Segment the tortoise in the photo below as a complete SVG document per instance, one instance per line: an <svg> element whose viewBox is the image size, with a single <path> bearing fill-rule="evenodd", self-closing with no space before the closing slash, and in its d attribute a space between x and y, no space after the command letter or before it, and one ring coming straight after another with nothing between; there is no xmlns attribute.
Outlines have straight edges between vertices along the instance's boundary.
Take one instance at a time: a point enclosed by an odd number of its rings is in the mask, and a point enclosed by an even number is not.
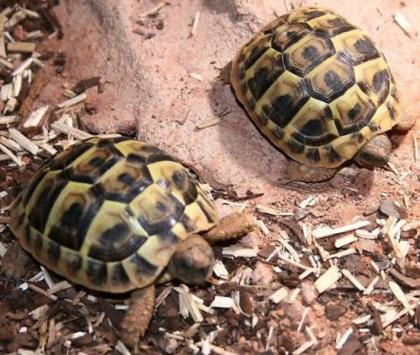
<svg viewBox="0 0 420 355"><path fill-rule="evenodd" d="M293 10L277 18L265 26L240 48L233 60L221 74L222 79L231 83L237 99L245 108L254 123L273 145L292 159L289 171L296 181L320 181L330 178L342 164L352 159L361 166L370 168L387 164L392 147L386 133L391 130L407 131L414 125L414 120L408 117L402 118L395 82L385 57L370 38L360 29L329 9L312 7Z"/></svg>
<svg viewBox="0 0 420 355"><path fill-rule="evenodd" d="M75 144L56 155L39 170L14 201L11 208L11 229L22 247L49 269L73 282L89 289L113 294L131 291L130 306L120 325L120 337L130 348L136 346L148 327L154 307L154 285L175 278L190 284L201 284L211 275L214 257L210 243L241 238L254 228L254 221L250 215L237 212L220 219L214 204L186 167L156 146L124 137L108 139L93 137Z"/></svg>

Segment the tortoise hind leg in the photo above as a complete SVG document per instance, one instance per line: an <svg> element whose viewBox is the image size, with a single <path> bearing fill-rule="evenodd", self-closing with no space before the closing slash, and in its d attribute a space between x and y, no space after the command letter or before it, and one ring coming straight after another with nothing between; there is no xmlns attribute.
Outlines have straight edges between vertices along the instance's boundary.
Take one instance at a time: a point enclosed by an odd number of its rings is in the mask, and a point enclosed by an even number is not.
<svg viewBox="0 0 420 355"><path fill-rule="evenodd" d="M235 212L222 218L217 226L213 228L202 236L210 243L224 242L226 241L239 239L239 238L243 237L250 232L256 227L255 222L253 218L250 214L244 213Z"/></svg>
<svg viewBox="0 0 420 355"><path fill-rule="evenodd" d="M136 350L138 349L139 341L144 335L147 329L153 314L155 303L155 285L151 285L144 288L136 290L132 292L127 312L120 325L120 337L124 344L131 348Z"/></svg>
<svg viewBox="0 0 420 355"><path fill-rule="evenodd" d="M227 85L228 84L230 84L230 75L232 64L232 62L228 62L222 69L221 67L219 74L217 78L219 80L223 83Z"/></svg>

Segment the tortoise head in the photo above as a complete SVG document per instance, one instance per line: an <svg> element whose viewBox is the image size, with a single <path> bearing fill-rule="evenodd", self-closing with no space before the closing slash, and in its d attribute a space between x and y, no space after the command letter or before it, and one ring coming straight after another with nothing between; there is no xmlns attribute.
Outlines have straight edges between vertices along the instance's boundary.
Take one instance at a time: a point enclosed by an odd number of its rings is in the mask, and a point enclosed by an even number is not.
<svg viewBox="0 0 420 355"><path fill-rule="evenodd" d="M206 281L206 280L212 273L214 262L214 255L211 246L201 237L197 235L193 235L178 244L177 248L170 261L168 266L169 272L172 276L188 284L200 284Z"/></svg>

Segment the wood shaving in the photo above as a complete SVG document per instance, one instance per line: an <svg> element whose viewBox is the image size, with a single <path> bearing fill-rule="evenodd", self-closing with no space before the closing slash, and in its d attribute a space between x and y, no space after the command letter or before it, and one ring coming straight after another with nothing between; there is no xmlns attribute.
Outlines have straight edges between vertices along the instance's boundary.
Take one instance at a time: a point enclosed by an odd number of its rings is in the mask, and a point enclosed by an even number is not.
<svg viewBox="0 0 420 355"><path fill-rule="evenodd" d="M68 135L71 135L81 140L90 138L92 135L86 132L85 132L73 127L71 127L63 123L56 121L51 126L51 128L57 131L57 132L64 133Z"/></svg>
<svg viewBox="0 0 420 355"><path fill-rule="evenodd" d="M58 108L68 108L84 101L87 97L86 93L83 93L70 99L65 101L58 104L57 105Z"/></svg>
<svg viewBox="0 0 420 355"><path fill-rule="evenodd" d="M338 239L334 242L334 246L337 248L340 248L348 244L350 244L358 240L353 234L349 234L351 235L348 235Z"/></svg>
<svg viewBox="0 0 420 355"><path fill-rule="evenodd" d="M360 229L369 225L370 225L370 221L359 221L354 223L340 227L336 228L325 227L321 227L313 231L313 235L316 239L323 238L343 233L350 232L354 230Z"/></svg>
<svg viewBox="0 0 420 355"><path fill-rule="evenodd" d="M266 214L273 216L293 216L294 214L295 213L288 212L284 212L269 206L257 205L256 207L257 211L261 213Z"/></svg>
<svg viewBox="0 0 420 355"><path fill-rule="evenodd" d="M219 118L214 118L202 124L198 125L196 125L196 130L201 130L212 127L221 123L223 121Z"/></svg>
<svg viewBox="0 0 420 355"><path fill-rule="evenodd" d="M189 315L192 317L195 322L201 322L203 321L203 317L197 304L193 299L188 289L185 285L181 285L180 287L174 287L174 290L178 292L179 294L180 305L180 309L183 308L187 310ZM181 311L183 312L181 314L185 317L186 313L185 311Z"/></svg>
<svg viewBox="0 0 420 355"><path fill-rule="evenodd" d="M235 303L233 299L234 298L221 296L216 295L216 296L212 302L209 307L214 308L235 308Z"/></svg>
<svg viewBox="0 0 420 355"><path fill-rule="evenodd" d="M199 22L201 13L199 12L201 11L197 11L194 17L192 26L191 31L191 36L195 36L195 34L196 34Z"/></svg>
<svg viewBox="0 0 420 355"><path fill-rule="evenodd" d="M14 140L22 147L29 152L34 155L38 154L40 150L39 147L17 130L13 128L9 128L9 136Z"/></svg>
<svg viewBox="0 0 420 355"><path fill-rule="evenodd" d="M404 307L407 312L412 316L414 316L414 311L410 308L411 306L408 301L404 293L398 284L393 281L390 281L388 285L394 295L397 299Z"/></svg>
<svg viewBox="0 0 420 355"><path fill-rule="evenodd" d="M360 291L364 291L365 289L365 287L361 284L359 280L351 274L351 272L346 269L341 269L342 274Z"/></svg>
<svg viewBox="0 0 420 355"><path fill-rule="evenodd" d="M73 286L72 284L65 280L62 281L57 283L56 283L48 289L48 293L51 294L53 294L67 289Z"/></svg>
<svg viewBox="0 0 420 355"><path fill-rule="evenodd" d="M162 8L169 4L165 1L161 1L161 2L156 5L156 6L145 12L139 15L141 16L138 17L142 18L146 17L153 16L159 13Z"/></svg>
<svg viewBox="0 0 420 355"><path fill-rule="evenodd" d="M376 276L369 284L365 289L363 292L364 295L368 295L372 293L376 284L380 279L379 276Z"/></svg>
<svg viewBox="0 0 420 355"><path fill-rule="evenodd" d="M288 296L289 292L289 291L286 287L282 287L273 293L268 299L272 302L276 304L280 303L282 301Z"/></svg>
<svg viewBox="0 0 420 355"><path fill-rule="evenodd" d="M336 282L340 279L342 275L340 271L336 265L332 266L314 282L314 285L318 292L320 294L324 292L328 289L334 286Z"/></svg>
<svg viewBox="0 0 420 355"><path fill-rule="evenodd" d="M351 328L349 328L338 340L336 344L336 349L338 350L342 348L349 338L353 332L353 329Z"/></svg>
<svg viewBox="0 0 420 355"><path fill-rule="evenodd" d="M221 260L216 260L216 261L213 267L213 271L215 274L217 276L222 279L227 280L229 279L229 273Z"/></svg>
<svg viewBox="0 0 420 355"><path fill-rule="evenodd" d="M222 254L227 256L231 256L237 258L237 257L250 258L254 258L258 256L259 250L258 248L243 248L237 247L233 246L235 247L226 247L222 249Z"/></svg>
<svg viewBox="0 0 420 355"><path fill-rule="evenodd" d="M13 162L19 166L23 166L24 164L19 157L14 154L6 147L2 144L0 142L0 150L8 156Z"/></svg>
<svg viewBox="0 0 420 355"><path fill-rule="evenodd" d="M32 127L37 127L41 122L45 115L48 111L50 106L46 105L41 107L33 112L31 114L28 118L23 124L24 129L25 128Z"/></svg>
<svg viewBox="0 0 420 355"><path fill-rule="evenodd" d="M114 349L120 353L120 354L125 355L131 355L131 353L125 345L119 340L118 341L114 348L116 348Z"/></svg>
<svg viewBox="0 0 420 355"><path fill-rule="evenodd" d="M393 16L393 18L395 22L404 32L408 37L412 38L413 36L413 30L412 26L407 19L401 12L398 11L397 10Z"/></svg>

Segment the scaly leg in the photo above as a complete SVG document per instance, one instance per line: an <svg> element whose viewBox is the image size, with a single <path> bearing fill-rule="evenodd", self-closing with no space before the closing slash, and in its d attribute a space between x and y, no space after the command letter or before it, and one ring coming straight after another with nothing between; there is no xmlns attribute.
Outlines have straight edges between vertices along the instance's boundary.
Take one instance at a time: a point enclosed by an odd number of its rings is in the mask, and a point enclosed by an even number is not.
<svg viewBox="0 0 420 355"><path fill-rule="evenodd" d="M207 240L211 244L219 242L223 242L231 240L235 240L243 237L254 229L256 225L254 219L250 214L244 213L235 212L221 219L219 224L203 235L203 238Z"/></svg>
<svg viewBox="0 0 420 355"><path fill-rule="evenodd" d="M132 292L130 300L129 308L120 325L120 337L125 345L136 350L139 344L139 340L143 337L147 329L153 314L155 303L155 285L151 285Z"/></svg>

